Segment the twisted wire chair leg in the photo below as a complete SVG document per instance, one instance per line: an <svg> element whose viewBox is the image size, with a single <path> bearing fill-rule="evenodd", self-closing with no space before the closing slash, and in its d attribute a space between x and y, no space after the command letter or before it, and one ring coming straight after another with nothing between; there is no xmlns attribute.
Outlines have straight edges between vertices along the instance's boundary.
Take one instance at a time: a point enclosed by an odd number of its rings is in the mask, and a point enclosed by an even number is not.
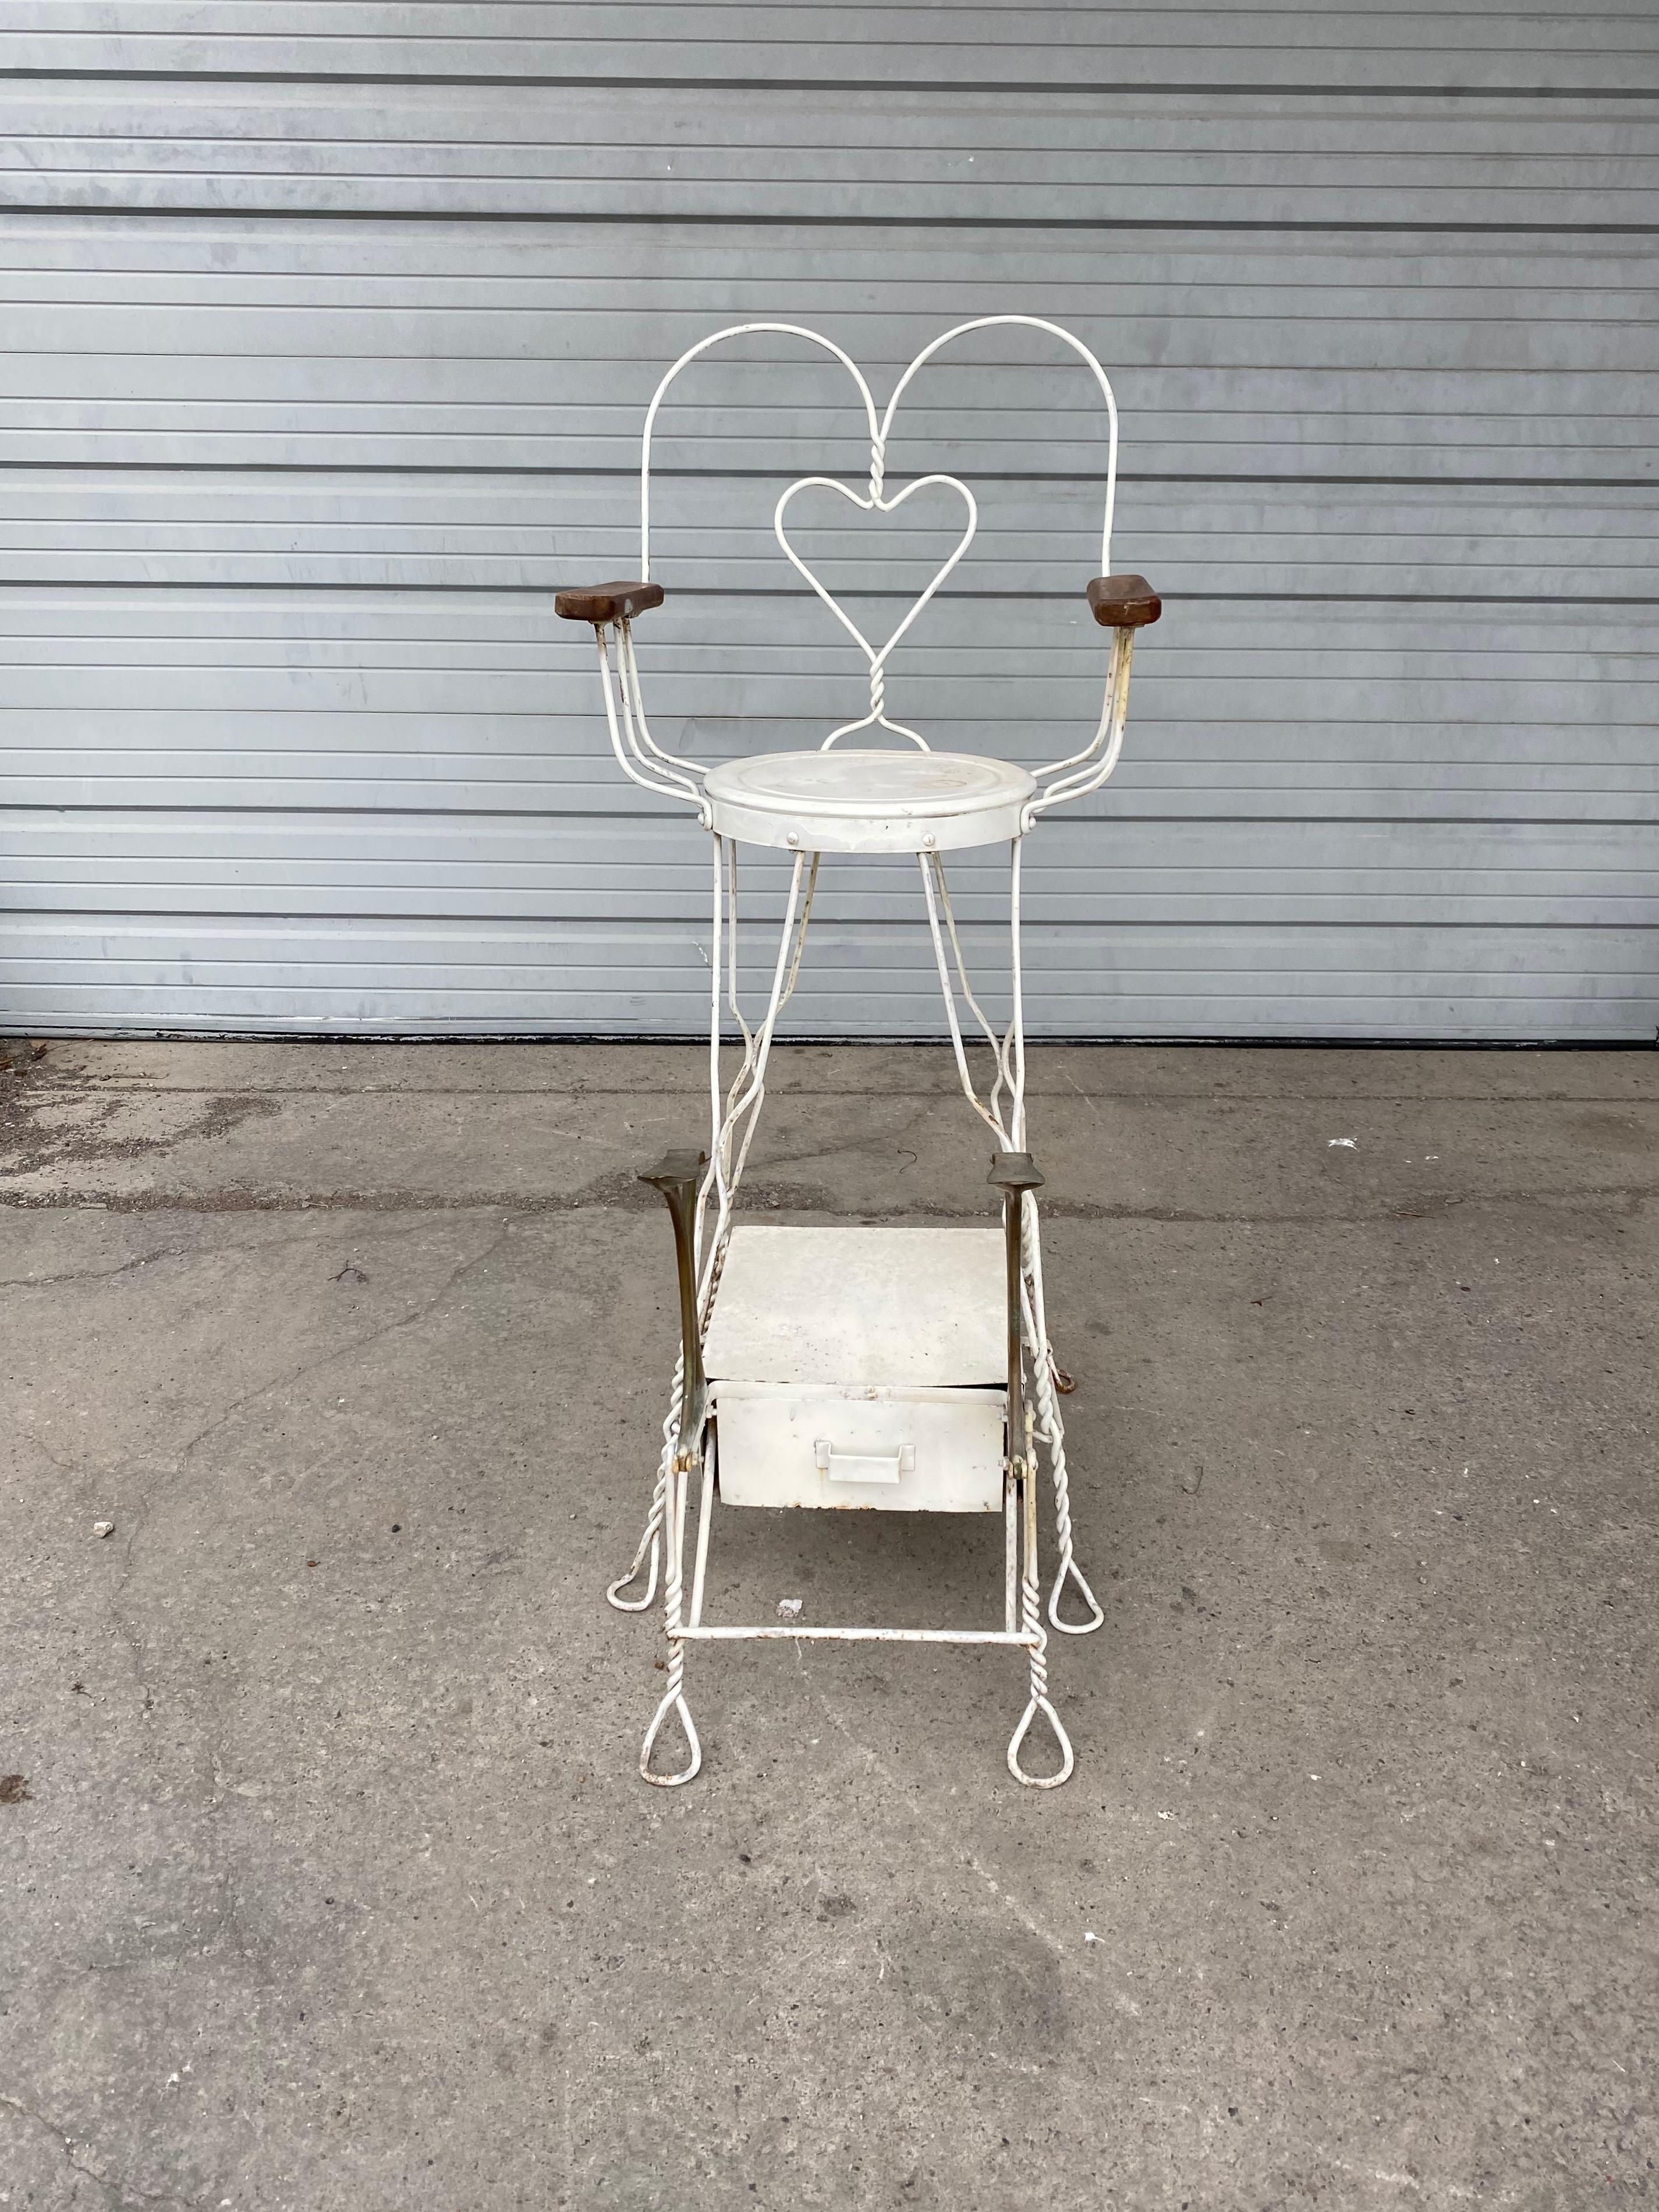
<svg viewBox="0 0 1659 2212"><path fill-rule="evenodd" d="M682 1624L684 1491L690 1471L670 1462L665 1493L663 1526L665 1625L668 1642L667 1684L642 1740L639 1765L641 1778L654 1787L676 1788L693 1781L702 1767L702 1747L684 1694L684 1644L678 1632ZM659 1735L671 1711L678 1716L687 1745L687 1761L682 1768L666 1774L653 1771L651 1761Z"/></svg>
<svg viewBox="0 0 1659 2212"><path fill-rule="evenodd" d="M640 1542L629 1571L605 1587L606 1601L616 1610L634 1613L648 1610L655 1599L659 1565L659 1536L661 1492L659 1486L654 1496ZM637 1577L649 1552L648 1576L643 1595L631 1600L621 1595Z"/></svg>
<svg viewBox="0 0 1659 2212"><path fill-rule="evenodd" d="M812 854L804 906L796 918L806 855L796 855L765 1019L753 1034L744 1021L736 995L736 852L731 848L730 1002L744 1038L743 1061L720 1113L719 1078L720 923L724 886L719 841L714 855L714 952L711 994L711 1104L714 1116L708 1182L719 1195L711 1248L704 1261L697 1297L699 1322L706 1326L721 1275L732 1232L731 1207L743 1178L764 1091L764 1075L779 1016L793 993L798 978L817 876L819 855ZM681 1636L686 1488L690 1473L676 1455L686 1366L684 1352L677 1363L657 1480L643 1535L629 1571L607 1589L607 1598L619 1611L644 1611L653 1600L660 1555L668 1649L667 1684L641 1742L640 1775L653 1786L674 1789L694 1780L702 1765L702 1746L684 1693L685 1646ZM654 1771L650 1762L659 1735L671 1713L678 1717L687 1743L687 1764L667 1775ZM643 1598L629 1600L619 1595L635 1580L648 1552L651 1576ZM697 1234L702 1235L703 1215L700 1206Z"/></svg>
<svg viewBox="0 0 1659 2212"><path fill-rule="evenodd" d="M1022 1256L1024 1267L1025 1323L1031 1350L1034 1395L1036 1401L1037 1431L1048 1458L1055 1502L1057 1568L1048 1605L1048 1619L1055 1631L1070 1635L1090 1634L1103 1625L1103 1611L1075 1559L1063 1422L1055 1385L1055 1362L1047 1331L1038 1218L1035 1199L1028 1195L1022 1216ZM1080 1623L1067 1622L1059 1613L1060 1600L1069 1580L1090 1609L1090 1618Z"/></svg>
<svg viewBox="0 0 1659 2212"><path fill-rule="evenodd" d="M1029 1656L1029 1695L1027 1704L1008 1745L1006 1760L1011 1775L1024 1787L1047 1790L1060 1787L1071 1777L1075 1763L1073 1746L1048 1694L1045 1631L1042 1624L1036 1559L1035 1480L1029 1476L1025 1484L1024 1526L1021 1582L1021 1623L1023 1632L1033 1638ZM1050 1775L1036 1775L1025 1770L1020 1755L1031 1727L1039 1714L1048 1722L1060 1754L1060 1765Z"/></svg>
<svg viewBox="0 0 1659 2212"><path fill-rule="evenodd" d="M640 1760L640 1774L647 1784L662 1788L678 1788L695 1779L701 1769L702 1748L683 1693L683 1663L670 1661L670 1685L654 1714L642 1742ZM654 1771L649 1763L660 1728L671 1711L676 1711L689 1747L687 1765L680 1771L666 1775ZM673 1647L678 1656L684 1649L677 1643Z"/></svg>
<svg viewBox="0 0 1659 2212"><path fill-rule="evenodd" d="M684 1358L682 1355L676 1366L668 1414L663 1425L664 1444L649 1509L640 1541L629 1570L605 1588L606 1601L618 1612L638 1613L648 1610L654 1601L658 1583L661 1532L668 1486L671 1461L678 1432L684 1382ZM648 1552L650 1562L647 1586L642 1596L629 1599L622 1595L636 1579Z"/></svg>
<svg viewBox="0 0 1659 2212"><path fill-rule="evenodd" d="M1045 1342L1037 1351L1035 1362L1039 1431L1048 1457L1054 1495L1057 1567L1047 1607L1048 1622L1059 1632L1071 1636L1092 1633L1103 1625L1103 1611L1075 1559L1063 1424L1055 1399L1051 1368L1051 1355ZM1066 1621L1059 1612L1060 1601L1069 1580L1090 1610L1090 1617L1080 1622Z"/></svg>

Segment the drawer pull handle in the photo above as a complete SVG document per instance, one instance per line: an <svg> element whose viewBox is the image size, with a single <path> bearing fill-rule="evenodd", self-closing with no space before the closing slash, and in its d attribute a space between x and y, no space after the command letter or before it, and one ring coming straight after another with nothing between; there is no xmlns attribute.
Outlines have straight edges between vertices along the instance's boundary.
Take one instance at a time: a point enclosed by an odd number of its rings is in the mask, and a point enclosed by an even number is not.
<svg viewBox="0 0 1659 2212"><path fill-rule="evenodd" d="M896 1485L903 1475L915 1473L915 1450L914 1444L904 1443L890 1454L862 1455L836 1451L829 1439L818 1438L813 1444L816 1468L833 1482Z"/></svg>

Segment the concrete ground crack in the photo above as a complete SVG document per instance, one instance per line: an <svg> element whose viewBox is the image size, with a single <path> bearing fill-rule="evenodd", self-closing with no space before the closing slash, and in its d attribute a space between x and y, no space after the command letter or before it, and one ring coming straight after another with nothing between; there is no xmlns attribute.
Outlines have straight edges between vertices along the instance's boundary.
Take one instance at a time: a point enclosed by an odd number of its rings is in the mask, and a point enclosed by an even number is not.
<svg viewBox="0 0 1659 2212"><path fill-rule="evenodd" d="M125 1543L122 1569L108 1600L108 1610L117 1632L131 1652L142 1713L152 1710L154 1700L148 1677L148 1658L143 1642L125 1611L125 1597L133 1573L136 1546L149 1519L150 1498L145 1493L138 1498L133 1516L123 1532Z"/></svg>
<svg viewBox="0 0 1659 2212"><path fill-rule="evenodd" d="M235 1213L381 1213L509 1212L524 1218L584 1212L648 1212L655 1202L650 1192L634 1193L632 1171L620 1170L603 1189L590 1185L579 1192L392 1189L273 1194L182 1192L98 1193L94 1203L111 1216L164 1212L211 1216ZM1043 1211L1045 1219L1180 1225L1308 1229L1357 1227L1451 1213L1531 1205L1638 1209L1655 1195L1649 1183L1614 1183L1601 1186L1511 1188L1462 1193L1428 1190L1408 1199L1342 1210L1210 1210L1050 1197ZM981 1218L982 1211L965 1203L919 1200L860 1204L816 1187L769 1184L768 1173L787 1161L763 1163L751 1169L744 1188L758 1201L773 1199L799 1211L832 1212L842 1221L959 1220ZM38 1212L78 1210L89 1202L86 1193L9 1193L0 1206Z"/></svg>
<svg viewBox="0 0 1659 2212"><path fill-rule="evenodd" d="M72 2170L89 2179L120 2212L136 2204L168 2208L168 2212L204 2212L208 2199L184 2199L170 2193L149 2191L108 2177L77 2156L75 2139L55 2123L13 2096L0 2092L0 2107L9 2110L55 2141Z"/></svg>
<svg viewBox="0 0 1659 2212"><path fill-rule="evenodd" d="M166 1260L189 1256L184 1247L170 1247L137 1255L111 1268L70 1272L52 1275L0 1278L0 1287L13 1289L43 1287L57 1285L110 1280L133 1271Z"/></svg>
<svg viewBox="0 0 1659 2212"><path fill-rule="evenodd" d="M237 1398L179 1448L176 1465L181 1470L201 1444L251 1403L276 1389L290 1385L307 1374L325 1369L343 1358L358 1355L368 1346L396 1332L416 1325L428 1316L466 1274L495 1255L508 1235L508 1225L502 1224L482 1251L456 1264L427 1298L410 1312L380 1325L350 1341L301 1361L283 1373L270 1378Z"/></svg>
<svg viewBox="0 0 1659 2212"><path fill-rule="evenodd" d="M219 1875L219 1932L227 1941L228 1946L244 1966L253 1965L257 1956L256 1948L241 1918L240 1903L232 1875L227 1870L222 1870ZM214 1760L216 1785L219 1778L219 1762L216 1753Z"/></svg>
<svg viewBox="0 0 1659 2212"><path fill-rule="evenodd" d="M64 1457L46 1443L36 1429L20 1419L17 1430L27 1443L61 1474L78 1480L99 1472L87 1465Z"/></svg>
<svg viewBox="0 0 1659 2212"><path fill-rule="evenodd" d="M1009 1888L991 1874L951 1829L927 1819L919 1803L876 1753L858 1735L809 1671L802 1646L795 1645L799 1672L834 1728L862 1758L868 1771L880 1777L892 1801L901 1807L933 1845L947 1852L979 1880L1021 1926L1051 1954L1056 1965L1097 1987L1097 1977L1089 1972L1082 1959L1040 1921Z"/></svg>

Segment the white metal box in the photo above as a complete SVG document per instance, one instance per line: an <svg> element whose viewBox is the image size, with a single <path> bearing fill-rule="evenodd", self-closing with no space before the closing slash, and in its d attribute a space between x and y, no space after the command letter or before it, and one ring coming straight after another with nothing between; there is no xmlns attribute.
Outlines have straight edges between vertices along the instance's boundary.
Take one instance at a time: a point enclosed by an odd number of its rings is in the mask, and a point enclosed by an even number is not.
<svg viewBox="0 0 1659 2212"><path fill-rule="evenodd" d="M744 1224L733 1231L704 1347L715 1416L720 1498L732 1504L993 1512L1002 1508L1006 1351L1005 1249L1000 1228L803 1228Z"/></svg>

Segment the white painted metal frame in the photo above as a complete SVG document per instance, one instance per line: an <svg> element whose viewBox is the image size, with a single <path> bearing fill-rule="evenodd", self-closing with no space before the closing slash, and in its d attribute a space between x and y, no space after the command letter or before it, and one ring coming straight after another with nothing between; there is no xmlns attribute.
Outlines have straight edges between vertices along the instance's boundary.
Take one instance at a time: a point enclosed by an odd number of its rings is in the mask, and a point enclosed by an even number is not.
<svg viewBox="0 0 1659 2212"><path fill-rule="evenodd" d="M677 1367L652 1504L633 1564L606 1593L618 1610L645 1611L654 1602L660 1566L669 1656L667 1683L641 1745L641 1774L657 1786L678 1787L698 1772L702 1753L683 1690L686 1646L691 1642L813 1640L1008 1644L1028 1652L1029 1696L1006 1753L1011 1773L1028 1787L1058 1787L1073 1771L1073 1751L1048 1692L1047 1630L1086 1634L1102 1626L1102 1610L1075 1560L1060 1389L1066 1388L1048 1338L1037 1207L1030 1193L1022 1198L1022 1321L1030 1366L1026 1437L1006 1440L1004 1626L999 1630L705 1625L702 1619L716 1474L717 1432L705 1424L699 1452L677 1450L684 1366ZM890 496L884 490L886 448L900 401L915 375L945 345L971 331L1005 325L1027 326L1058 337L1088 364L1103 396L1109 425L1100 573L1109 574L1118 440L1116 406L1103 365L1073 334L1041 318L1002 314L960 324L926 346L902 374L879 420L867 381L842 348L805 326L765 321L727 327L689 349L662 377L647 410L641 447L640 578L648 581L652 436L665 394L687 365L726 340L763 332L800 337L830 352L851 374L863 403L872 444L868 495L830 477L806 476L787 486L774 510L774 530L782 551L860 647L870 666L869 712L825 737L824 750L866 729L881 729L928 750L924 738L885 713L884 671L890 655L969 549L978 521L969 487L943 473L912 480ZM714 836L709 1051L710 1156L694 1217L698 1315L706 1329L728 1246L734 1204L757 1122L777 1022L797 983L821 860L817 852L794 854L765 1015L751 1030L738 998L738 865L736 840ZM941 854L917 850L922 893L956 1064L964 1096L1006 1152L1027 1148L1020 900L1023 836L1045 811L1097 790L1116 767L1126 720L1133 632L1115 629L1100 717L1092 738L1076 752L1035 771L1039 791L1025 807L1010 856L1011 1021L999 1034L970 986ZM865 512L890 513L928 484L951 485L963 496L968 521L957 545L884 645L872 646L789 544L783 523L791 501L810 485L830 489ZM635 784L693 806L704 829L714 827L702 766L657 744L647 720L629 620L595 626L609 735L619 766ZM1035 1444L1042 1441L1054 1489L1057 1565L1044 1616L1039 1582ZM1021 1763L1025 1739L1039 1713L1053 1729L1060 1762L1051 1774L1032 1774ZM983 1097L972 1081L958 995L992 1052L993 1082ZM672 1713L687 1741L686 1763L665 1775L651 1766L658 1737ZM684 1583L690 1476L701 1468L701 1492L689 1606ZM740 1065L728 1084L721 1068L722 993L741 1041ZM1088 1608L1083 1621L1065 1621L1058 1607L1068 1581ZM646 1571L643 1594L625 1595ZM617 631L614 674L607 628Z"/></svg>
<svg viewBox="0 0 1659 2212"><path fill-rule="evenodd" d="M861 398L872 444L868 496L835 478L811 475L787 485L774 509L774 532L784 554L858 644L870 665L870 712L836 729L823 741L826 750L861 729L879 727L930 750L920 734L885 713L884 678L887 659L969 549L976 531L978 509L970 489L954 476L937 472L912 481L890 498L884 495L886 451L900 401L916 374L950 342L974 331L1002 326L1029 326L1060 338L1085 361L1097 380L1107 409L1109 432L1100 574L1109 574L1119 433L1115 397L1102 364L1083 342L1058 325L1036 317L1011 314L981 318L955 326L926 346L902 373L879 421L868 383L852 359L834 342L804 326L767 321L729 326L690 347L663 375L647 410L641 445L640 580L650 579L650 464L655 421L669 387L686 367L714 347L738 337L766 333L802 337L831 353L849 371ZM864 512L891 513L918 490L930 484L947 485L962 495L968 524L954 550L883 646L873 647L790 544L783 526L787 507L799 491L812 486L830 489ZM616 691L604 625L598 626L599 652L611 746L623 772L645 789L693 805L704 828L711 826L702 765L659 746L649 731L629 620L619 620ZM1023 831L1053 806L1086 796L1103 784L1117 764L1126 717L1133 630L1115 630L1100 717L1092 739L1079 751L1035 770L1039 791L1024 809Z"/></svg>

